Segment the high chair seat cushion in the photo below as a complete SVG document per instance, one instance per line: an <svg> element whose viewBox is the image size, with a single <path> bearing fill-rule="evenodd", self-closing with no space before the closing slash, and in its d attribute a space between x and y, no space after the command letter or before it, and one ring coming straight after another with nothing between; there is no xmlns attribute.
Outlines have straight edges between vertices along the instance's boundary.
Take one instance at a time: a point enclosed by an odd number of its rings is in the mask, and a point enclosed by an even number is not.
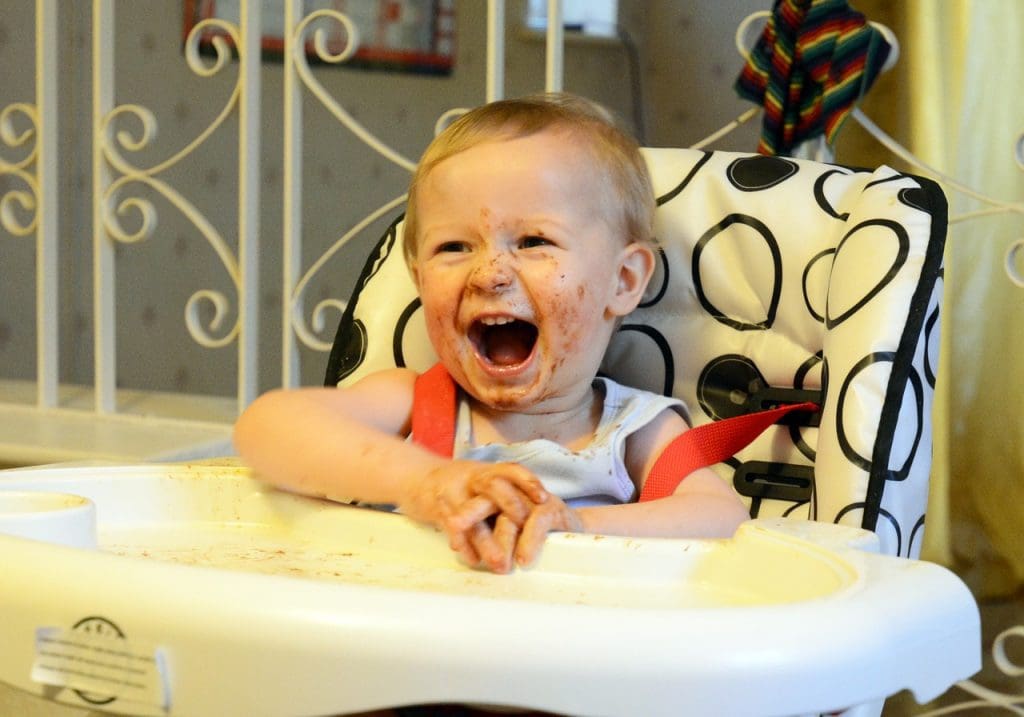
<svg viewBox="0 0 1024 717"><path fill-rule="evenodd" d="M883 167L872 172L802 160L738 153L672 149L644 149L658 199L656 234L660 247L658 268L641 306L625 320L606 353L603 372L623 383L683 398L696 424L808 399L823 406L820 414L800 424L774 426L730 461L713 467L748 500L753 516L792 515L865 527L878 533L884 552L916 557L921 547L931 451L930 419L936 367L943 250L947 222L945 197L934 182ZM392 225L369 257L340 324L328 367L327 384L351 382L371 371L398 365L424 371L437 361L427 338L417 295L401 253L401 220Z"/></svg>

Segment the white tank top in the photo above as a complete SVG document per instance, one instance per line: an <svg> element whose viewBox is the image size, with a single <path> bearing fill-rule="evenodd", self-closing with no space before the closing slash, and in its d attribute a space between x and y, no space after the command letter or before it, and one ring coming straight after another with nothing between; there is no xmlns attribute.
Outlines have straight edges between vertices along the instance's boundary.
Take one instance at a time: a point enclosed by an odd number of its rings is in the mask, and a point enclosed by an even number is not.
<svg viewBox="0 0 1024 717"><path fill-rule="evenodd" d="M510 462L520 464L532 471L552 494L556 495L572 507L626 503L636 499L636 487L627 472L624 461L626 438L645 426L667 408L674 408L690 424L687 410L682 400L624 386L608 379L598 377L594 381L604 385L604 401L601 419L590 444L579 451L573 451L547 439L536 439L508 444L494 444L474 445L469 404L460 393L455 432L454 457L487 462Z"/></svg>

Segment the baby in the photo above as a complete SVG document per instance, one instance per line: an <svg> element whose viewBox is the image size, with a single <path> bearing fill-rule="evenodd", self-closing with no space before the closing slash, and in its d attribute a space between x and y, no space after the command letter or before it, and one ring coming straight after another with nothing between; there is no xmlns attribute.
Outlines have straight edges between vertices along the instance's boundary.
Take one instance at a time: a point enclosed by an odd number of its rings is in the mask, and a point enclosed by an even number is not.
<svg viewBox="0 0 1024 717"><path fill-rule="evenodd" d="M405 368L372 373L349 387L274 391L260 397L239 417L234 439L241 457L266 480L286 489L317 496L342 495L367 502L391 504L407 516L445 530L452 548L469 563L501 572L533 562L550 530L637 536L728 537L748 515L736 493L708 468L695 471L669 497L642 503L634 502L660 452L688 426L679 400L623 386L596 375L604 353L620 321L639 304L655 266L653 243L654 192L638 146L598 106L570 95L544 95L487 104L462 116L429 145L412 180L405 223L405 256L420 296L430 342L459 390L453 458L445 458L409 440L417 374Z"/></svg>

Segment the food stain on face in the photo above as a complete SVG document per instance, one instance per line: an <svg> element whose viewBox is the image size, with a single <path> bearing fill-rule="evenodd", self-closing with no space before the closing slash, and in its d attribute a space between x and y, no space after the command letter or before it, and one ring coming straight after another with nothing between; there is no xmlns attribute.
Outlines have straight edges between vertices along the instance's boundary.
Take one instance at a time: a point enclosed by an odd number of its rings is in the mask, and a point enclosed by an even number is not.
<svg viewBox="0 0 1024 717"><path fill-rule="evenodd" d="M552 318L561 338L561 352L563 354L579 350L583 347L578 346L578 337L581 330L581 320L579 308L579 304L569 301L559 302L555 309Z"/></svg>

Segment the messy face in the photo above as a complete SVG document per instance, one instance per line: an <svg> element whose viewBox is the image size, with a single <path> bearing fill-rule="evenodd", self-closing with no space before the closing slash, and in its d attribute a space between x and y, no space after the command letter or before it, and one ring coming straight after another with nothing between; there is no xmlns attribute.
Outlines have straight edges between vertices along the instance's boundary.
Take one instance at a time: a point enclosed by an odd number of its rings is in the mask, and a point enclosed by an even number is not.
<svg viewBox="0 0 1024 717"><path fill-rule="evenodd" d="M418 196L417 254L412 267L423 303L428 333L438 355L456 381L479 402L494 409L536 412L561 410L586 396L618 317L632 309L635 302L622 301L622 263L640 248L626 241L620 221L612 219L615 199L591 158L564 132L545 131L528 137L490 140L441 161L422 181Z"/></svg>

